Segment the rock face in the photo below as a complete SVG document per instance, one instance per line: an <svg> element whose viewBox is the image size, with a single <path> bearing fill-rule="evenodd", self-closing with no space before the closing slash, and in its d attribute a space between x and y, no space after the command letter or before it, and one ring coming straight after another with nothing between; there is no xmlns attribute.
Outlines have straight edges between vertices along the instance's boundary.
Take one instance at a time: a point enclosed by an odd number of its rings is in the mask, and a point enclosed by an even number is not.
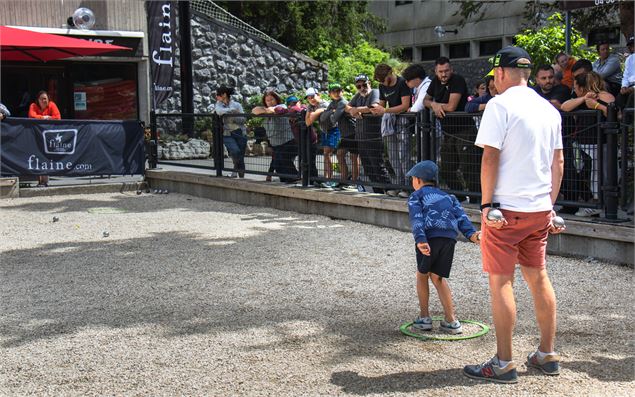
<svg viewBox="0 0 635 397"><path fill-rule="evenodd" d="M275 89L284 95L314 87L323 90L327 89L327 80L328 70L326 65L273 43L267 42L246 32L206 17L193 11L191 20L194 103L195 113L213 112L215 99L212 95L219 85L229 85L235 88L234 99L244 103L250 96L262 94L267 89ZM177 47L175 61L174 94L159 106L158 112L181 112L179 56Z"/></svg>
<svg viewBox="0 0 635 397"><path fill-rule="evenodd" d="M186 142L178 141L171 141L162 146L159 146L158 151L158 155L159 159L171 160L194 159L205 159L210 156L211 148L210 144L208 142L198 139L192 139Z"/></svg>

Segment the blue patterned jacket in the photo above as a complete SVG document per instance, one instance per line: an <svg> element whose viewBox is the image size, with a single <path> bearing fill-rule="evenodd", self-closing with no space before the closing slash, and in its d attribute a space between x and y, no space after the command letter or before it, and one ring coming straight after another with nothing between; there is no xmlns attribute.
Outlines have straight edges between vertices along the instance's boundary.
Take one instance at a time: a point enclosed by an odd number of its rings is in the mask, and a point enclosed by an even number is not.
<svg viewBox="0 0 635 397"><path fill-rule="evenodd" d="M455 196L450 195L435 187L431 186L424 186L410 195L408 202L409 216L413 235L416 243L427 242L430 238L441 237L457 239L459 229L468 240L476 231L474 227Z"/></svg>

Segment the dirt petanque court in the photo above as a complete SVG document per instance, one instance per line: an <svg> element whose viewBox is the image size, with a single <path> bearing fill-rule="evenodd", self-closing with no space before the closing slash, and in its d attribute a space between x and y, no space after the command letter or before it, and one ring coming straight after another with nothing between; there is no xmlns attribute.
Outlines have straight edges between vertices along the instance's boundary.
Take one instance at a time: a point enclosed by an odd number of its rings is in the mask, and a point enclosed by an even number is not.
<svg viewBox="0 0 635 397"><path fill-rule="evenodd" d="M334 395L371 396L505 396L509 395L626 396L635 394L635 364L633 324L633 269L600 262L551 256L547 262L559 302L557 348L563 358L561 376L549 378L524 364L526 354L536 348L538 341L529 292L518 272L516 287L518 318L514 346L520 381L515 386L484 383L464 377L462 366L487 361L495 352L494 330L479 338L460 341L423 341L401 335L398 326L417 315L414 246L410 233L323 217L219 202L178 194L101 194L0 200L0 395L76 396L97 395L154 396L192 395L219 396L330 396ZM492 324L486 275L481 271L478 245L458 242L450 281L459 318ZM435 293L430 307L435 315L443 313Z"/></svg>

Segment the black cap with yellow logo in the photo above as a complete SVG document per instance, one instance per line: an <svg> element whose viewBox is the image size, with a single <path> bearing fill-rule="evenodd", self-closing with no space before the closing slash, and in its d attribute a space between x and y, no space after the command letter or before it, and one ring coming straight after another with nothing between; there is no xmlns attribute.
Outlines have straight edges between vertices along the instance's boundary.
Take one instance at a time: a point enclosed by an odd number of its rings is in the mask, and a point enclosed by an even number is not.
<svg viewBox="0 0 635 397"><path fill-rule="evenodd" d="M494 68L498 67L521 68L530 68L532 67L530 55L523 49L519 47L512 46L508 46L498 51L492 60L492 67ZM522 63L518 61L524 59Z"/></svg>

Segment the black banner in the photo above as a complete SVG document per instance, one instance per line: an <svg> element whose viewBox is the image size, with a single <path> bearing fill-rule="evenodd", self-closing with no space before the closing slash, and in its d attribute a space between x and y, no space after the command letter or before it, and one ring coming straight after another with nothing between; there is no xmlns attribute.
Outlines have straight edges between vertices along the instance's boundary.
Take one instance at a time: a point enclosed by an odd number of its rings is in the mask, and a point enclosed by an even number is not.
<svg viewBox="0 0 635 397"><path fill-rule="evenodd" d="M138 121L43 120L20 118L6 118L0 124L0 176L46 175L69 176L110 175L121 175L144 174L145 164L144 130Z"/></svg>
<svg viewBox="0 0 635 397"><path fill-rule="evenodd" d="M152 82L153 110L173 93L173 76L175 53L175 44L176 40L175 21L176 10L174 2L170 1L146 1L146 9L148 17L148 31L149 35L148 39Z"/></svg>

